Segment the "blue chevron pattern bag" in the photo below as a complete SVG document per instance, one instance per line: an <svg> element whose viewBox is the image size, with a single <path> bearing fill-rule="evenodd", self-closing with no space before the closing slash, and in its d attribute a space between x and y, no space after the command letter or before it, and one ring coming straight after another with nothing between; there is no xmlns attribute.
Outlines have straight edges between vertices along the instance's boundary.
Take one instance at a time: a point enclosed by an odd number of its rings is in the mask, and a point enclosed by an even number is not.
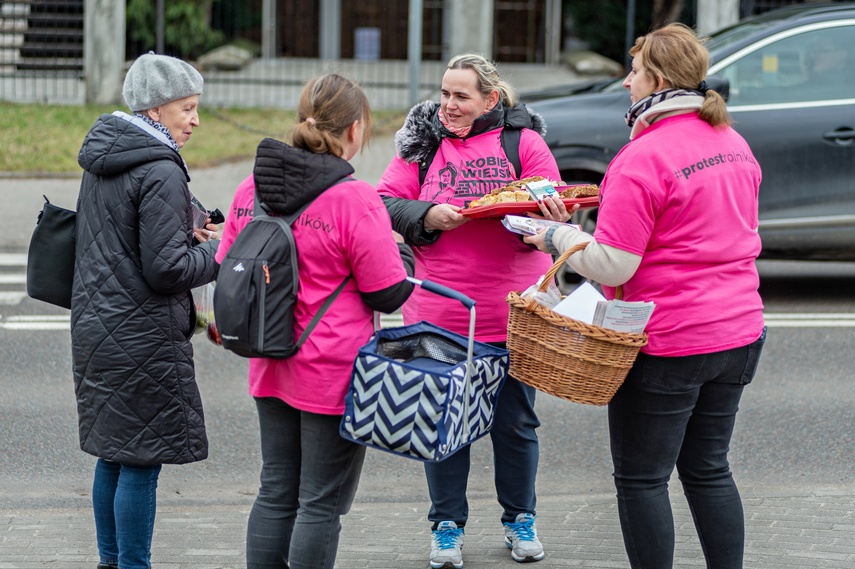
<svg viewBox="0 0 855 569"><path fill-rule="evenodd" d="M470 311L469 338L426 322L378 330L369 342L360 349L355 362L340 429L341 437L364 445L422 461L441 461L466 445L487 434L493 425L495 405L509 367L509 351L474 340L475 302L464 295L435 283L410 279L425 289L461 301Z"/></svg>

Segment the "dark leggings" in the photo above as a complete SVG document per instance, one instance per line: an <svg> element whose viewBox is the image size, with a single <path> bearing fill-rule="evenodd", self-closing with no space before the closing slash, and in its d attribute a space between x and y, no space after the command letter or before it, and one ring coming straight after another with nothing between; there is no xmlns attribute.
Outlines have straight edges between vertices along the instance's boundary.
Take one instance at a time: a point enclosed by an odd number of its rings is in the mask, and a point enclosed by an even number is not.
<svg viewBox="0 0 855 569"><path fill-rule="evenodd" d="M338 433L341 417L315 414L298 410L275 398L258 398L256 402L259 416L262 457L261 486L249 517L247 532L247 569L330 569L334 567L341 528L340 517L349 511L357 489L366 447L343 440Z"/></svg>

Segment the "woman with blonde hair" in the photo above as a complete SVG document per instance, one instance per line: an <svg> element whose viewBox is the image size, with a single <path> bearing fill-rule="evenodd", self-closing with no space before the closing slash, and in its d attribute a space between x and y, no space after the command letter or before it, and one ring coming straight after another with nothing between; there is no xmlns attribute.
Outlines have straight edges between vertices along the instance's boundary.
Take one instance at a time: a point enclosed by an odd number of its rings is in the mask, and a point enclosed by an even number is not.
<svg viewBox="0 0 855 569"><path fill-rule="evenodd" d="M631 51L632 69L624 82L632 103L626 115L632 138L610 164L602 183L597 227L593 235L569 228L554 229L524 239L555 255L587 241L587 247L569 257L568 264L582 276L602 283L607 298L615 297L615 287L622 286L624 301L654 301L655 308L646 330L650 339L607 409L620 521L628 557L633 568L668 569L673 565L675 535L667 482L676 466L708 566L718 569L740 569L743 563L744 516L740 497L727 458L741 394L754 377L766 336L755 260L762 248L758 234L758 195L762 172L745 140L732 129L724 100L705 84L709 54L690 28L674 23L637 39Z"/></svg>
<svg viewBox="0 0 855 569"><path fill-rule="evenodd" d="M289 215L306 208L292 225L299 265L299 290L294 311L295 337L300 335L327 299L343 287L296 354L286 359L251 358L249 369L249 392L255 399L259 420L262 457L261 486L248 519L246 551L248 569L333 569L341 528L340 517L350 509L361 473L366 447L341 439L338 431L356 352L373 335L373 311L393 312L405 301L414 287L405 278L413 272L412 252L393 231L384 204L371 185L350 177L354 170L348 162L368 141L372 117L366 96L357 84L334 73L313 79L303 88L298 105L298 122L292 133L292 146L270 138L259 143L253 175L239 185L226 223L217 260L221 260L251 216L239 214L253 209L254 195L273 215Z"/></svg>
<svg viewBox="0 0 855 569"><path fill-rule="evenodd" d="M418 276L460 291L477 301L476 339L503 347L506 343L508 306L504 299L509 290L522 290L534 283L552 264L550 257L523 243L517 236L507 231L498 219L471 219L461 214L467 203L515 180L535 176L560 181L558 167L542 136L546 131L542 118L518 103L512 88L501 79L494 63L476 53L452 57L442 78L440 102L426 101L414 106L396 136L397 152L377 185L397 229L415 249ZM539 455L534 389L508 376L499 395L492 433L496 494L502 509L501 519L505 545L516 562L543 560L544 551L535 529L536 505L535 485ZM464 528L468 518L467 487L471 452L468 446L441 462L424 464L431 501L428 519L432 524L430 566L435 569L463 568ZM416 290L402 311L406 323L428 320L460 334L468 334L468 313L451 308L443 298ZM571 216L560 200L544 200L541 211L545 217L565 221ZM456 170L458 176L446 175Z"/></svg>

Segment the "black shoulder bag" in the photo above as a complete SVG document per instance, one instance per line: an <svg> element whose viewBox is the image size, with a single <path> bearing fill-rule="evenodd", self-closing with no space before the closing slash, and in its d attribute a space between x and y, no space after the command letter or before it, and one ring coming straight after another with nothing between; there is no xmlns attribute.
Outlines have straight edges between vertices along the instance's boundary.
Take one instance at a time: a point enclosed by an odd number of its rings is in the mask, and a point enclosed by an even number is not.
<svg viewBox="0 0 855 569"><path fill-rule="evenodd" d="M62 208L50 203L45 195L45 203L37 219L37 224L32 236L28 250L27 271L27 292L30 297L65 308L71 308L72 286L75 258L76 212Z"/></svg>

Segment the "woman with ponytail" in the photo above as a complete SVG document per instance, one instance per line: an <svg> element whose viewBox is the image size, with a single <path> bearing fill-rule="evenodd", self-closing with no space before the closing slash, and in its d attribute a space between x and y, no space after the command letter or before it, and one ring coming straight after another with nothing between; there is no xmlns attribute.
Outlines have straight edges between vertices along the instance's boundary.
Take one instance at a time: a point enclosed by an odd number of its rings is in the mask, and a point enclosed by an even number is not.
<svg viewBox="0 0 855 569"><path fill-rule="evenodd" d="M255 193L272 215L289 215L310 204L292 225L299 266L299 291L294 311L295 337L300 335L329 296L347 279L343 289L296 354L287 359L251 358L249 366L249 393L255 398L259 419L262 459L261 486L248 520L246 551L247 569L333 569L341 527L340 517L350 509L360 477L366 447L343 440L337 433L356 352L373 335L373 311L392 312L401 306L414 287L405 278L413 273L413 252L393 230L383 202L372 185L350 177L354 170L348 162L368 141L372 117L365 94L357 84L334 73L311 80L302 91L298 105L298 122L292 133L292 146L269 138L259 143L253 175L239 185L225 225L217 261L221 261L237 234L251 219Z"/></svg>
<svg viewBox="0 0 855 569"><path fill-rule="evenodd" d="M758 234L758 195L762 172L745 140L731 128L725 103L719 94L707 88L708 52L689 27L673 23L637 39L631 51L632 69L624 82L633 103L626 115L632 139L611 162L601 185L601 199L595 234L561 228L524 239L555 255L587 241L587 247L569 257L568 264L582 276L600 282L608 299L622 285L624 301L654 301L655 308L646 330L649 339L608 408L610 437L620 521L628 557L633 568L668 569L673 565L675 535L668 483L675 466L692 514L708 568L737 569L743 567L744 519L740 496L729 467L728 452L742 390L754 377L766 335L755 260L762 248Z"/></svg>

